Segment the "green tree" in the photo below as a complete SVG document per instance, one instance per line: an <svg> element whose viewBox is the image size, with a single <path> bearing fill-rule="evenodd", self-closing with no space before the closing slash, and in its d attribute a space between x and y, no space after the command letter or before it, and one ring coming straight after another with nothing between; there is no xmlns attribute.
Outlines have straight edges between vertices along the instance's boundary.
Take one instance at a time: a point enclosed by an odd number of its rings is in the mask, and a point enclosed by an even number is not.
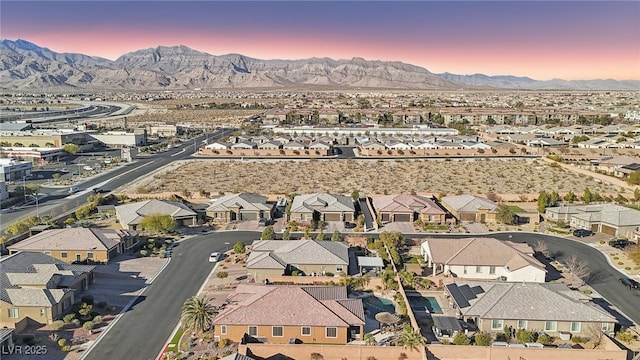
<svg viewBox="0 0 640 360"><path fill-rule="evenodd" d="M405 349L409 348L411 352L412 350L420 351L420 348L424 348L427 342L426 338L420 333L420 330L414 330L410 327L405 327L401 333L397 344L401 346Z"/></svg>
<svg viewBox="0 0 640 360"><path fill-rule="evenodd" d="M169 215L159 214L152 214L145 217L139 222L139 226L141 229L158 233L163 233L170 232L174 230L178 227L177 221Z"/></svg>
<svg viewBox="0 0 640 360"><path fill-rule="evenodd" d="M337 230L333 232L331 237L331 241L342 241L342 234L338 231Z"/></svg>
<svg viewBox="0 0 640 360"><path fill-rule="evenodd" d="M16 221L8 226L5 230L5 232L13 236L24 233L28 231L30 227L29 224L23 221Z"/></svg>
<svg viewBox="0 0 640 360"><path fill-rule="evenodd" d="M357 190L353 190L351 194L351 197L354 202L357 202L359 199L359 191Z"/></svg>
<svg viewBox="0 0 640 360"><path fill-rule="evenodd" d="M635 171L629 175L628 180L627 180L629 184L636 185L640 185L640 169L639 171Z"/></svg>
<svg viewBox="0 0 640 360"><path fill-rule="evenodd" d="M504 224L510 225L514 224L515 212L508 207L509 206L504 205L500 204L502 205L498 205L496 215L497 220Z"/></svg>
<svg viewBox="0 0 640 360"><path fill-rule="evenodd" d="M558 205L560 201L561 197L560 196L556 191L552 191L550 195L549 196L549 202L548 206L550 207L554 207Z"/></svg>
<svg viewBox="0 0 640 360"><path fill-rule="evenodd" d="M538 202L537 209L540 214L544 214L546 209L549 205L550 198L546 191L541 191L539 194L538 198Z"/></svg>
<svg viewBox="0 0 640 360"><path fill-rule="evenodd" d="M593 201L594 201L594 197L589 188L587 187L585 187L581 200L587 204Z"/></svg>
<svg viewBox="0 0 640 360"><path fill-rule="evenodd" d="M261 240L274 240L275 238L275 233L274 229L272 225L269 225L264 228L261 235Z"/></svg>
<svg viewBox="0 0 640 360"><path fill-rule="evenodd" d="M286 229L283 232L283 240L290 240L291 238L290 230L288 228L284 228Z"/></svg>
<svg viewBox="0 0 640 360"><path fill-rule="evenodd" d="M69 143L70 144L66 144L63 146L63 150L68 153L73 155L77 154L80 150L80 148L79 146L75 144Z"/></svg>
<svg viewBox="0 0 640 360"><path fill-rule="evenodd" d="M563 197L564 201L571 203L577 200L577 196L571 191L570 191Z"/></svg>
<svg viewBox="0 0 640 360"><path fill-rule="evenodd" d="M200 297L194 296L187 299L184 303L181 309L181 322L186 330L202 332L209 330L212 326L213 318L217 312L216 308L212 305L209 299L205 297Z"/></svg>
<svg viewBox="0 0 640 360"><path fill-rule="evenodd" d="M244 243L241 241L239 241L234 244L233 249L234 253L239 254L244 254L246 250Z"/></svg>
<svg viewBox="0 0 640 360"><path fill-rule="evenodd" d="M492 342L492 338L491 335L485 332L480 332L475 335L475 345L480 346L490 346Z"/></svg>
<svg viewBox="0 0 640 360"><path fill-rule="evenodd" d="M316 237L317 242L318 241L320 241L324 240L324 234L322 230L319 231Z"/></svg>
<svg viewBox="0 0 640 360"><path fill-rule="evenodd" d="M535 332L524 329L518 329L516 332L516 338L519 342L524 343L532 343L534 340L534 333Z"/></svg>
<svg viewBox="0 0 640 360"><path fill-rule="evenodd" d="M457 332L453 339L453 344L456 345L469 345L470 343L470 339L462 332Z"/></svg>
<svg viewBox="0 0 640 360"><path fill-rule="evenodd" d="M634 190L633 201L638 202L640 202L640 187L639 187Z"/></svg>

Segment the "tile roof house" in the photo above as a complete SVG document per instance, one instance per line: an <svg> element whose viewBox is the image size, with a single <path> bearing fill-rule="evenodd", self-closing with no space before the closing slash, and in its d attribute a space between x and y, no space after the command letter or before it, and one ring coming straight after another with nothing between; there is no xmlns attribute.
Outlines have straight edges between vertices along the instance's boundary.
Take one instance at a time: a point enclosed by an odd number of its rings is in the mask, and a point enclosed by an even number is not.
<svg viewBox="0 0 640 360"><path fill-rule="evenodd" d="M304 221L320 220L325 221L353 221L355 214L355 207L351 198L347 196L325 193L308 194L298 195L293 199L290 214L289 220Z"/></svg>
<svg viewBox="0 0 640 360"><path fill-rule="evenodd" d="M246 265L249 272L256 281L263 281L270 277L288 275L295 271L299 271L306 275L347 272L349 263L348 248L344 243L331 241L295 240L288 241L274 240L259 240L253 242L250 254Z"/></svg>
<svg viewBox="0 0 640 360"><path fill-rule="evenodd" d="M445 293L451 304L463 320L474 323L480 331L495 332L503 332L504 327L540 331L557 337L562 333L567 333L573 336L587 336L595 330L613 334L616 318L595 303L589 301L589 297L562 284L514 282L481 282L460 281L453 283L445 284Z"/></svg>
<svg viewBox="0 0 640 360"><path fill-rule="evenodd" d="M395 194L391 195L384 195L371 197L374 209L376 213L382 223L395 222L412 222L419 219L427 223L438 224L445 223L446 212L442 209L432 200L427 197L415 195L401 194Z"/></svg>
<svg viewBox="0 0 640 360"><path fill-rule="evenodd" d="M214 318L214 336L238 342L246 336L268 343L288 344L294 338L306 343L344 344L357 339L362 339L365 317L362 299L349 299L346 287L336 286L303 286L239 284L234 293L227 298L229 305Z"/></svg>
<svg viewBox="0 0 640 360"><path fill-rule="evenodd" d="M609 235L628 238L633 238L635 228L640 226L640 211L619 205L611 204L597 204L593 205L572 205L546 208L545 213L545 218L552 221L563 221L570 224L574 228L588 229L594 232L602 232Z"/></svg>
<svg viewBox="0 0 640 360"><path fill-rule="evenodd" d="M124 229L135 230L142 219L147 216L154 214L170 215L174 219L181 225L193 226L197 224L197 213L181 202L153 199L117 206L115 207L116 217L117 220Z"/></svg>
<svg viewBox="0 0 640 360"><path fill-rule="evenodd" d="M25 325L28 318L41 324L50 324L55 320L60 318L71 306L75 301L75 293L86 290L94 280L94 265L78 265L68 264L52 257L41 253L21 252L0 259L0 321L0 325L12 328L21 327Z"/></svg>
<svg viewBox="0 0 640 360"><path fill-rule="evenodd" d="M488 199L472 195L456 195L454 196L446 196L441 199L441 204L459 221L474 221L484 223L489 223L496 222L496 212L498 204Z"/></svg>
<svg viewBox="0 0 640 360"><path fill-rule="evenodd" d="M126 230L119 230L88 228L66 228L47 230L39 233L8 247L11 255L20 251L44 253L64 262L84 261L106 263L118 254L124 253L126 249L132 246L136 233Z"/></svg>
<svg viewBox="0 0 640 360"><path fill-rule="evenodd" d="M524 243L518 243L498 240L494 238L466 238L462 239L428 238L421 244L421 254L433 272L434 277L439 272L451 274L459 278L513 281L520 281L544 283L546 272L544 264L539 261L533 256L534 252L530 246Z"/></svg>
<svg viewBox="0 0 640 360"><path fill-rule="evenodd" d="M211 201L211 205L206 210L206 214L215 221L220 221L227 222L234 221L259 220L260 218L271 219L271 214L272 206L267 205L267 198L260 195L248 193L239 193L235 194L226 195Z"/></svg>

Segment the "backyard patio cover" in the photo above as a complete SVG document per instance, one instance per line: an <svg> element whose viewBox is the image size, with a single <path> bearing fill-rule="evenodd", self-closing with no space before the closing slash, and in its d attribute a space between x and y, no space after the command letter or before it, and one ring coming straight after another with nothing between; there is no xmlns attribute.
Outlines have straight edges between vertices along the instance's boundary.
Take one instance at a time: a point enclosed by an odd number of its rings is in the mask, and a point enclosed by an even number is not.
<svg viewBox="0 0 640 360"><path fill-rule="evenodd" d="M463 330L457 318L448 316L432 316L435 328L442 330L447 330L451 333Z"/></svg>

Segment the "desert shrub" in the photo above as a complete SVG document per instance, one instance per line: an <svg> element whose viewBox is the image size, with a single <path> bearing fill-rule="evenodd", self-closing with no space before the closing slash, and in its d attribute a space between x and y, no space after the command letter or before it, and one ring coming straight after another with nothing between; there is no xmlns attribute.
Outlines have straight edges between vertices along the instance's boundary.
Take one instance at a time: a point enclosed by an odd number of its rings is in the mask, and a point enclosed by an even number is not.
<svg viewBox="0 0 640 360"><path fill-rule="evenodd" d="M626 343L630 343L635 339L635 335L629 331L624 331L620 330L616 335L616 338L621 341Z"/></svg>
<svg viewBox="0 0 640 360"><path fill-rule="evenodd" d="M221 279L227 278L228 276L228 272L223 271L219 271L221 272L218 272L216 276Z"/></svg>
<svg viewBox="0 0 640 360"><path fill-rule="evenodd" d="M580 343L585 343L589 341L589 338L585 337L576 336L572 336L571 341L572 342L577 344Z"/></svg>
<svg viewBox="0 0 640 360"><path fill-rule="evenodd" d="M544 334L540 334L537 339L537 342L543 344L548 344L552 342L553 341L552 337L548 335L543 333Z"/></svg>
<svg viewBox="0 0 640 360"><path fill-rule="evenodd" d="M91 331L93 329L94 325L95 324L91 321L88 321L83 324L83 329L89 331Z"/></svg>
<svg viewBox="0 0 640 360"><path fill-rule="evenodd" d="M524 343L529 343L534 341L535 335L533 331L531 331L523 329L518 329L516 332L516 338L519 342Z"/></svg>
<svg viewBox="0 0 640 360"><path fill-rule="evenodd" d="M475 335L475 345L480 346L490 346L492 341L492 339L491 335L485 332L480 332Z"/></svg>
<svg viewBox="0 0 640 360"><path fill-rule="evenodd" d="M67 324L72 322L75 318L75 313L71 313L66 315L63 317L64 324L65 323Z"/></svg>
<svg viewBox="0 0 640 360"><path fill-rule="evenodd" d="M233 249L234 253L239 254L244 254L246 250L244 243L240 241L239 241L234 244Z"/></svg>
<svg viewBox="0 0 640 360"><path fill-rule="evenodd" d="M65 338L60 338L62 339L59 339L57 343L58 343L58 344L61 348L65 346L67 341Z"/></svg>
<svg viewBox="0 0 640 360"><path fill-rule="evenodd" d="M102 317L99 315L96 316L92 319L94 320L92 320L94 324L98 324L102 323Z"/></svg>
<svg viewBox="0 0 640 360"><path fill-rule="evenodd" d="M470 339L462 332L457 332L453 339L453 344L456 345L469 345L470 343Z"/></svg>

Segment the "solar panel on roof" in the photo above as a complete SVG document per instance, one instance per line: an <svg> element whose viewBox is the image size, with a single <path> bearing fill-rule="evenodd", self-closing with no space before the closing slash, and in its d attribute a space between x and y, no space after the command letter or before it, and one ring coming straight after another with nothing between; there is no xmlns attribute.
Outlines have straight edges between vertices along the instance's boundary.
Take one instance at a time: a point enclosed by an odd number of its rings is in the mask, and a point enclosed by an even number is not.
<svg viewBox="0 0 640 360"><path fill-rule="evenodd" d="M456 284L448 284L446 286L450 294L454 299L459 308L464 308L470 306L470 304L461 292Z"/></svg>

